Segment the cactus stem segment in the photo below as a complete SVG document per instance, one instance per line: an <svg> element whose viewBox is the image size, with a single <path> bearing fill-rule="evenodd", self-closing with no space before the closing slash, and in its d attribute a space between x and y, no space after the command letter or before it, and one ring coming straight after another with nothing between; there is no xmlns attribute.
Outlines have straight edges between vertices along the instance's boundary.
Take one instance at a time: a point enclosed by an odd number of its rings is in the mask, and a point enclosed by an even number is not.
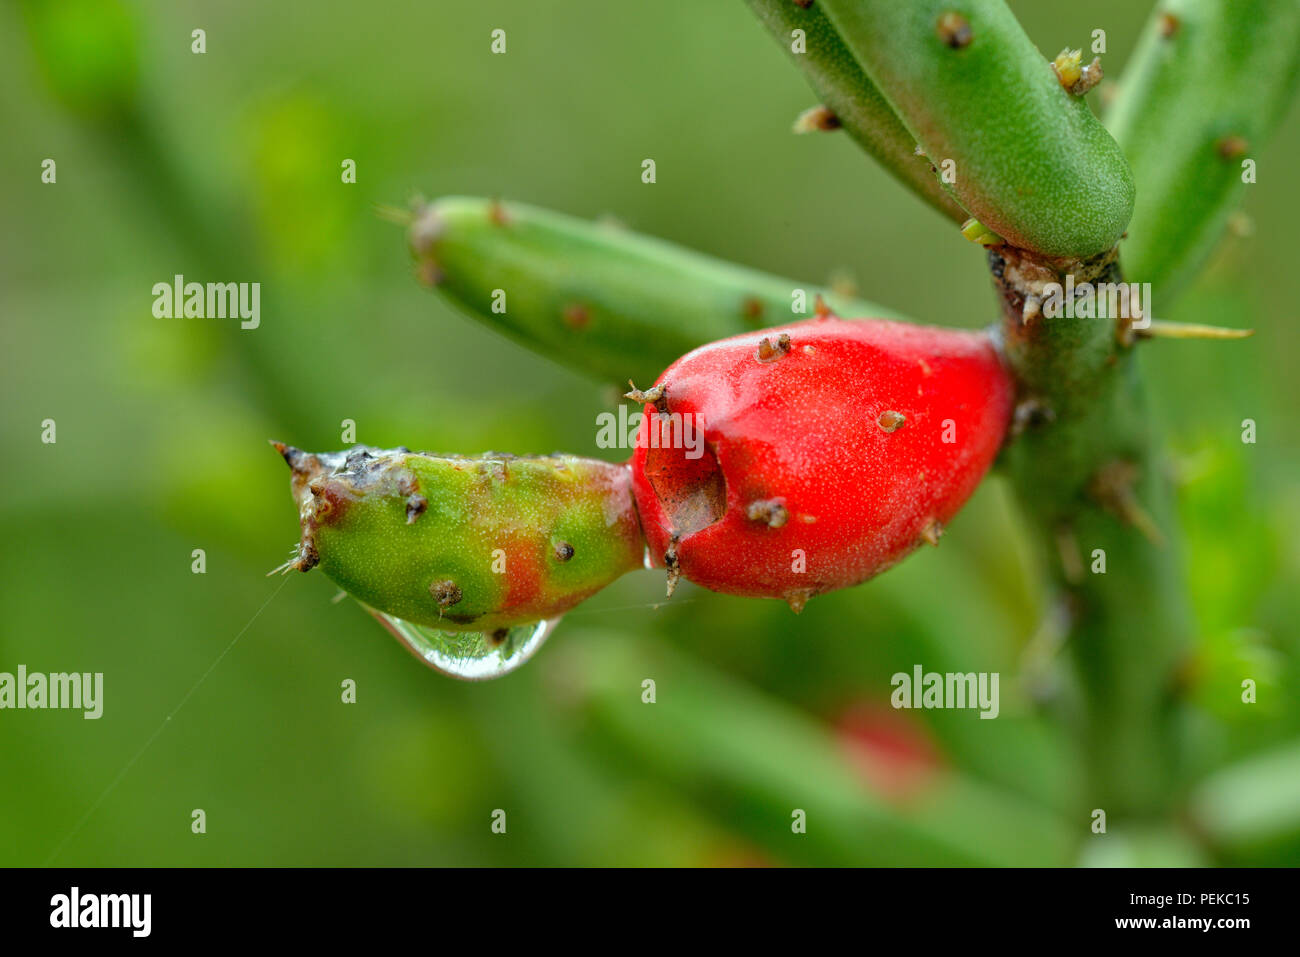
<svg viewBox="0 0 1300 957"><path fill-rule="evenodd" d="M831 132L841 129L842 125L838 117L827 107L819 104L806 110L799 115L793 125L792 130L795 134L802 135L817 132Z"/></svg>
<svg viewBox="0 0 1300 957"><path fill-rule="evenodd" d="M1053 71L1003 0L913 0L821 0L820 5L855 59L886 94L892 108L931 160L952 176L932 177L965 211L1015 247L1047 256L1091 257L1113 246L1127 226L1134 202L1134 186L1125 158L1081 96L1062 95L1062 87L1080 95L1101 76L1098 62L1085 67L1066 56L1061 64L1067 71L1064 81Z"/></svg>
<svg viewBox="0 0 1300 957"><path fill-rule="evenodd" d="M832 291L728 263L605 223L584 221L521 203L466 197L446 197L417 210L408 233L417 278L474 318L537 351L599 380L618 383L628 376L651 382L680 356L710 341L751 331L760 319L789 313L792 289L826 293L844 313L902 318L896 312L871 303L837 298ZM499 291L509 285L509 310L504 310Z"/></svg>
<svg viewBox="0 0 1300 957"><path fill-rule="evenodd" d="M1225 222L1250 182L1239 165L1246 153L1261 150L1285 116L1300 75L1300 4L1278 0L1173 0L1158 6L1175 9L1177 16L1156 12L1126 66L1119 94L1106 115L1108 127L1126 154L1137 186L1137 204L1124 247L1125 270L1153 287L1156 300L1168 306L1200 274L1200 268L1218 246Z"/></svg>

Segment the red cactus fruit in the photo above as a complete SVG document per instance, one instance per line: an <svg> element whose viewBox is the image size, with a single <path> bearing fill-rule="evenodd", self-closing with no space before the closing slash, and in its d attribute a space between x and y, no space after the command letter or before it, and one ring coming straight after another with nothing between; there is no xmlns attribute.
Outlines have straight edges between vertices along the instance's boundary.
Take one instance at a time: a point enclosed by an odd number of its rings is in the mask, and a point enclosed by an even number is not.
<svg viewBox="0 0 1300 957"><path fill-rule="evenodd" d="M712 590L739 595L783 598L798 612L810 596L863 582L899 561L921 542L936 544L945 525L968 498L998 453L1011 415L1014 386L987 334L872 320L843 320L827 316L722 340L688 353L665 371L652 389L628 394L648 404L633 456L634 493L652 560L668 570L670 595L678 575Z"/></svg>

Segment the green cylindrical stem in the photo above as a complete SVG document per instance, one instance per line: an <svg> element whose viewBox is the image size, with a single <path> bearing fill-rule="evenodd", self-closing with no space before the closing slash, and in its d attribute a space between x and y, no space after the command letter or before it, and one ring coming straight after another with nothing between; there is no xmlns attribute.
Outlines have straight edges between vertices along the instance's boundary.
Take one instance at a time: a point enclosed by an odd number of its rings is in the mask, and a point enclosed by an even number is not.
<svg viewBox="0 0 1300 957"><path fill-rule="evenodd" d="M943 215L961 224L969 216L941 185L929 159L916 153L917 141L845 45L832 24L816 4L804 7L787 0L746 0L759 19L802 71L810 86L848 134L898 180ZM803 31L803 51L796 50L796 30Z"/></svg>
<svg viewBox="0 0 1300 957"><path fill-rule="evenodd" d="M1082 95L1068 91L1001 0L819 0L838 33L938 168L951 160L949 188L960 204L988 228L1015 246L1053 257L1089 257L1111 248L1123 233L1132 211L1135 186L1120 148L1093 115Z"/></svg>
<svg viewBox="0 0 1300 957"><path fill-rule="evenodd" d="M852 866L1022 866L1029 863L1067 863L1074 842L1070 830L1052 812L951 768L938 769L915 793L890 796L856 774L840 739L818 721L661 647L639 649L611 634L580 644L586 655L569 668L574 697L586 705L589 723L610 735L616 748L649 763L653 772L690 791L705 804L745 825L750 821L755 839L784 861ZM639 696L625 691L652 675L660 691L651 721ZM801 811L806 818L806 833L790 827Z"/></svg>
<svg viewBox="0 0 1300 957"><path fill-rule="evenodd" d="M632 498L629 467L570 456L526 458L492 453L473 458L358 447L348 452L313 454L276 444L293 471L292 489L300 510L302 537L292 568L306 571L317 565L345 591L372 608L408 622L453 631L491 631L558 616L626 572L643 566L644 546Z"/></svg>
<svg viewBox="0 0 1300 957"><path fill-rule="evenodd" d="M1019 381L1021 397L1017 420L1022 433L1005 447L1001 462L1040 541L1046 578L1061 598L1071 624L1067 640L1079 692L1077 723L1088 781L1080 793L1081 813L1100 808L1112 819L1144 819L1167 813L1180 780L1176 725L1176 673L1191 640L1190 608L1181 574L1167 482L1158 456L1126 319L1086 319L1038 313L1026 321L1024 303L1047 282L1066 282L1061 264L1030 260L1003 246L988 252L1004 312L1001 336L1006 356ZM1076 283L1122 281L1113 253L1073 266Z"/></svg>
<svg viewBox="0 0 1300 957"><path fill-rule="evenodd" d="M439 200L418 211L409 233L421 276L474 317L548 357L586 373L613 382L652 382L673 360L707 342L813 314L818 294L840 315L901 318L895 312L824 289L719 261L659 240L521 204L503 204L485 199L454 197Z"/></svg>
<svg viewBox="0 0 1300 957"><path fill-rule="evenodd" d="M1126 273L1134 280L1152 283L1159 304L1173 298L1194 276L1223 234L1228 218L1295 89L1300 63L1300 3L1295 0L1164 0L1152 16L1121 81L1119 94L1106 115L1106 123L1126 154L1139 190L1128 239L1121 246ZM1268 175L1291 176L1291 170L1278 168Z"/></svg>

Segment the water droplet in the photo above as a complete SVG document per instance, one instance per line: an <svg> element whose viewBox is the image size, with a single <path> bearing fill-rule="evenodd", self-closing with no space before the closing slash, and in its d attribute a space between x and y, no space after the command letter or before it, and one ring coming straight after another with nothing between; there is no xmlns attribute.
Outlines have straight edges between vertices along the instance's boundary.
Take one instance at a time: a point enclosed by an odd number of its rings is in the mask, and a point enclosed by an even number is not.
<svg viewBox="0 0 1300 957"><path fill-rule="evenodd" d="M430 668L452 677L469 681L488 680L506 675L528 661L549 636L561 619L557 618L501 629L505 633L453 632L410 622L362 605L414 655Z"/></svg>
<svg viewBox="0 0 1300 957"><path fill-rule="evenodd" d="M644 551L643 560L643 567L648 570L653 570L654 566L650 551L647 545Z"/></svg>

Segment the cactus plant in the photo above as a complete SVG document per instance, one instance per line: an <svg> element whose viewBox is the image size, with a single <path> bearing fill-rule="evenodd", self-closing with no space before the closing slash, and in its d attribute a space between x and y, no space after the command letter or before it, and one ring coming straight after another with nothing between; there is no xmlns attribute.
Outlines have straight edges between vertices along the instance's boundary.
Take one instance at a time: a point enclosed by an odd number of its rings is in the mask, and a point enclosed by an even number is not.
<svg viewBox="0 0 1300 957"><path fill-rule="evenodd" d="M426 665L461 679L493 678L519 668L555 629L564 641L499 689L466 689L395 670L422 708L408 740L436 758L446 806L471 806L487 765L528 802L538 848L569 834L589 854L619 824L686 842L709 826L747 843L739 853L797 862L929 864L1293 862L1300 849L1294 658L1255 628L1290 615L1295 599L1264 590L1290 555L1281 510L1256 506L1228 402L1204 400L1214 453L1171 466L1154 407L1171 404L1167 363L1224 361L1224 379L1244 351L1224 342L1158 347L1153 339L1241 339L1252 320L1236 289L1245 220L1235 212L1287 107L1300 69L1300 0L1160 0L1122 73L1110 55L1039 20L1037 49L1001 0L748 0L754 50L811 87L797 172L811 175L819 140L849 139L939 217L922 225L987 270L995 297L938 307L900 287L891 310L833 284L803 282L703 255L727 226L754 242L753 260L826 279L849 227L799 215L794 199L757 229L745 209L664 221L682 246L508 199L452 196L385 214L405 225L416 278L465 315L602 386L626 382L637 442L604 462L575 455L444 454L365 445L315 455L280 443L300 532L283 570L331 578ZM272 498L231 496L238 449L256 463L242 415L257 409L271 433L336 449L334 403L378 396L360 419L369 437L427 443L426 429L475 454L499 409L524 410L514 437L536 453L553 444L534 424L616 403L611 391L535 391L495 373L484 350L447 348L447 340L486 341L380 305L358 326L352 304L303 272L273 287L277 314L256 337L228 337L175 323L105 355L155 371L185 348L190 371L237 370L240 402L168 411L204 413L203 441L131 444L149 477L134 500L107 455L94 460L116 507L85 522L58 465L22 494L54 502L39 531L64 523L79 552L133 550L131 567L196 511L225 538L269 553ZM53 97L97 149L60 145L61 176L84 187L104 160L126 174L104 198L130 209L174 271L289 278L276 258L309 233L346 263L352 250L316 231L309 204L241 208L222 155L274 157L277 191L336 152L293 131L253 152L235 137L193 150L153 86L184 66L147 61L156 49L122 0L19 1L34 60ZM881 676L914 651L933 668L1005 668L1001 721L887 710ZM289 655L316 691L357 648L327 646L341 616L309 587L272 592L298 604L267 653ZM880 248L908 225L849 211L851 189L819 168L807 194L845 199L845 216ZM653 775L661 832L606 768L623 760ZM380 729L375 792L422 804L433 789L393 786L392 724ZM218 559L175 606L196 621L209 583L258 584ZM329 177L332 195L391 200L406 182L383 181L363 155L363 186ZM987 534L1007 489L1031 550ZM66 560L28 613L29 625L62 615ZM1089 289L1132 281L1155 290L1104 314ZM1032 638L1031 607L1009 567L1043 578L1050 600ZM953 276L938 242L908 275L939 288ZM499 138L484 182L520 196ZM458 405L465 380L481 374L499 405ZM125 591L91 575L92 619ZM283 243L246 242L245 223L276 220ZM658 564L677 580L742 597L715 596L684 586L665 603ZM815 823L793 841L782 820L795 802ZM1159 319L1195 281L1185 324ZM1087 817L1104 809L1115 837L1089 840ZM1241 676L1259 680L1260 707L1239 706ZM998 476L971 515L957 515L985 475ZM362 219L389 246L391 271L402 267L394 233ZM650 674L664 691L656 709L635 693ZM315 307L311 328L284 304L296 294ZM841 728L845 700L862 701L861 727ZM236 63L233 20L216 48ZM1276 241L1251 256L1268 266L1282 259ZM332 746L327 720L310 711L311 730ZM411 283L389 291L416 304L424 293ZM787 127L794 111L768 110L772 128ZM444 138L483 132L477 116ZM56 224L60 190L41 188ZM1169 478L1200 474L1174 497ZM84 206L64 226L81 238ZM162 519L140 501L166 497ZM46 124L15 123L43 140ZM750 127L745 148L771 135ZM1210 256L1229 231L1228 256Z"/></svg>
<svg viewBox="0 0 1300 957"><path fill-rule="evenodd" d="M1247 182L1253 181L1255 161L1290 102L1300 64L1300 5L1291 0L1248 0L1232 4L1206 0L1167 0L1149 21L1116 98L1105 116L1106 125L1124 150L1139 190L1129 237L1121 247L1128 274L1155 286L1167 303L1187 284L1218 242Z"/></svg>
<svg viewBox="0 0 1300 957"><path fill-rule="evenodd" d="M651 380L682 354L698 344L811 313L818 296L846 314L896 316L892 310L813 286L721 262L612 225L593 224L523 204L451 196L429 204L417 204L408 232L417 275L471 315L558 362L615 383Z"/></svg>
<svg viewBox="0 0 1300 957"><path fill-rule="evenodd" d="M800 39L791 51L822 103L801 120L802 129L845 130L899 180L985 250L1002 317L983 335L883 322L902 317L863 303L825 304L826 290L805 290L818 318L765 329L788 315L796 285L662 244L525 206L460 198L419 206L410 219L410 242L420 277L481 319L544 354L602 378L655 384L627 393L646 409L632 463L638 517L650 560L668 569L670 595L679 576L727 593L784 598L798 612L811 595L861 582L938 535L997 455L1043 545L1044 559L1068 608L1066 627L1080 694L1077 728L1089 774L1088 801L1139 817L1167 804L1179 771L1173 676L1186 650L1189 616L1160 458L1134 361L1140 341L1158 336L1231 337L1236 332L1152 322L1151 303L1126 302L1117 313L1082 318L1043 311L1054 289L1124 283L1121 254L1139 280L1173 290L1201 260L1237 195L1235 160L1270 131L1294 86L1300 6L1279 0L1253 3L1250 17L1220 0L1175 1L1155 14L1109 119L1116 143L1085 99L1102 75L1101 63L1068 48L1051 62L1038 53L1002 0L819 0L818 4L749 0L778 43ZM338 531L356 574L325 570L383 610L432 621L435 607L424 593L415 609L361 583L402 581L387 545L368 560L364 535ZM612 560L597 577L619 573L636 563L625 522ZM1109 556L1109 576L1082 575L1081 541ZM684 443L690 416L699 417L704 447L690 455ZM575 591L551 595L557 612L597 582L586 577ZM401 502L384 505L387 524L400 531ZM1145 601L1135 602L1120 582L1146 582ZM943 421L956 427L954 445L938 439ZM870 321L830 319L843 308ZM494 625L508 620L486 607L480 613ZM418 554L413 543L397 547L406 560Z"/></svg>

